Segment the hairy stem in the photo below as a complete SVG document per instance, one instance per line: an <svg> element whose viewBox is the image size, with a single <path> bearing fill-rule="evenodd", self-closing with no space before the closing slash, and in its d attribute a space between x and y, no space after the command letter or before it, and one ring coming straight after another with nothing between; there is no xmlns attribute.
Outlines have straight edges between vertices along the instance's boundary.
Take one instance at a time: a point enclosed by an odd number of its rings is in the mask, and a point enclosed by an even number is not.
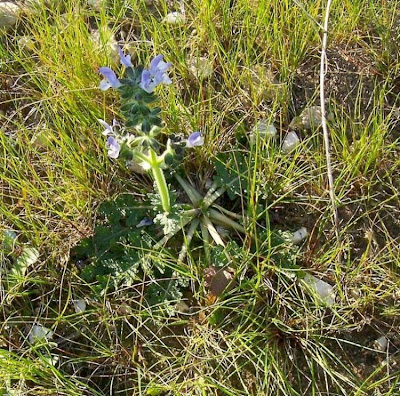
<svg viewBox="0 0 400 396"><path fill-rule="evenodd" d="M164 174L157 161L156 153L152 150L150 150L151 162L151 166L152 172L155 182L157 188L161 199L162 206L164 211L169 213L171 209L170 206L170 199L168 187L165 178Z"/></svg>

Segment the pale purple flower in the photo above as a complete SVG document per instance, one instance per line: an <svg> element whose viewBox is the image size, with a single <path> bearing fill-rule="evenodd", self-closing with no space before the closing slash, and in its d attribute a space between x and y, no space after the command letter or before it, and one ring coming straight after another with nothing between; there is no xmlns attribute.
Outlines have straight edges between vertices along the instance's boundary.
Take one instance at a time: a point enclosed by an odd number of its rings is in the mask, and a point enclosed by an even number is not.
<svg viewBox="0 0 400 396"><path fill-rule="evenodd" d="M107 67L102 67L99 69L99 73L101 73L105 78L100 83L100 89L104 91L110 88L110 87L114 88L118 88L122 85L118 79L114 71Z"/></svg>
<svg viewBox="0 0 400 396"><path fill-rule="evenodd" d="M131 61L131 55L127 55L125 56L119 45L118 47L118 51L120 59L120 63L127 68L129 67L133 68L133 65Z"/></svg>
<svg viewBox="0 0 400 396"><path fill-rule="evenodd" d="M142 70L141 81L139 85L142 89L151 94L157 86L162 83L167 84L171 84L172 80L168 77L167 72L171 65L171 63L167 63L163 61L163 55L158 55L151 61L149 70Z"/></svg>
<svg viewBox="0 0 400 396"><path fill-rule="evenodd" d="M112 135L115 133L113 128L115 127L119 127L120 126L119 122L115 119L113 119L113 121L112 125L109 125L108 123L101 119L98 119L98 122L106 129L101 133L106 136L111 135Z"/></svg>
<svg viewBox="0 0 400 396"><path fill-rule="evenodd" d="M198 132L193 132L188 138L186 143L186 147L192 148L198 146L202 146L204 143L204 138L199 130Z"/></svg>
<svg viewBox="0 0 400 396"><path fill-rule="evenodd" d="M138 228L149 226L153 224L153 220L149 218L145 218L141 220L136 226Z"/></svg>
<svg viewBox="0 0 400 396"><path fill-rule="evenodd" d="M106 144L106 148L108 149L108 155L109 157L114 159L118 158L120 150L120 145L117 140L113 137L112 136L108 136Z"/></svg>
<svg viewBox="0 0 400 396"><path fill-rule="evenodd" d="M150 64L150 69L149 69L152 74L157 74L155 73L160 72L164 73L170 68L171 64L169 61L168 63L163 61L163 55L160 54L153 59Z"/></svg>

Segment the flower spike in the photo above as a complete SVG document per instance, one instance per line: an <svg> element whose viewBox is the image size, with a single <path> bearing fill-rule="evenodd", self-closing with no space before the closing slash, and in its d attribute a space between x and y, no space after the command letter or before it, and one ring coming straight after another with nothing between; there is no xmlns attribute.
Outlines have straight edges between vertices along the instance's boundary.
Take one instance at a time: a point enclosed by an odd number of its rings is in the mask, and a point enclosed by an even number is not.
<svg viewBox="0 0 400 396"><path fill-rule="evenodd" d="M120 46L118 46L118 51L120 59L120 63L127 68L131 67L132 69L133 67L133 65L131 61L131 55L127 55L125 56Z"/></svg>
<svg viewBox="0 0 400 396"><path fill-rule="evenodd" d="M103 75L105 78L100 83L100 89L104 91L110 88L110 87L114 88L118 88L122 85L120 81L118 79L114 71L107 67L102 67L99 69L99 73Z"/></svg>

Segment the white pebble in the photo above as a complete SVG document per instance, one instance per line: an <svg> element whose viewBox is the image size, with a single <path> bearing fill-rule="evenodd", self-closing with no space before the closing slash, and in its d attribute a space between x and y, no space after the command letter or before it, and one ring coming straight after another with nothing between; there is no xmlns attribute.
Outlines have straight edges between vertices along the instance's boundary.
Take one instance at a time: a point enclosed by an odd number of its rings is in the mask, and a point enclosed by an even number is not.
<svg viewBox="0 0 400 396"><path fill-rule="evenodd" d="M267 121L268 120L260 120L260 121L256 123L252 130L250 134L250 144L254 144L256 140L257 135L263 140L265 140L269 138L274 138L277 134L277 130L275 126Z"/></svg>
<svg viewBox="0 0 400 396"><path fill-rule="evenodd" d="M285 138L282 145L282 150L286 153L288 153L295 149L298 145L299 145L300 141L296 133L292 131L288 133Z"/></svg>
<svg viewBox="0 0 400 396"><path fill-rule="evenodd" d="M293 233L292 239L292 243L297 244L304 240L305 239L309 236L308 230L304 227L301 228Z"/></svg>
<svg viewBox="0 0 400 396"><path fill-rule="evenodd" d="M335 303L335 294L334 290L332 286L326 282L319 279L312 275L308 274L303 279L306 284L315 292L320 296L322 300L326 302L327 304L331 305Z"/></svg>
<svg viewBox="0 0 400 396"><path fill-rule="evenodd" d="M18 39L18 44L21 49L30 51L34 51L35 49L35 42L32 36L23 36Z"/></svg>
<svg viewBox="0 0 400 396"><path fill-rule="evenodd" d="M32 344L36 342L36 341L45 340L47 341L52 338L54 333L49 329L39 324L34 324L36 325L33 325L28 337L29 342Z"/></svg>
<svg viewBox="0 0 400 396"><path fill-rule="evenodd" d="M101 54L107 53L108 57L109 56L113 66L119 65L118 43L113 33L107 26L103 27L99 30L92 30L90 36L94 46L95 51Z"/></svg>
<svg viewBox="0 0 400 396"><path fill-rule="evenodd" d="M76 313L80 313L85 311L86 309L86 304L85 300L81 299L77 300L74 300L73 303L74 308Z"/></svg>
<svg viewBox="0 0 400 396"><path fill-rule="evenodd" d="M382 336L380 337L374 341L374 347L380 351L385 351L388 345L389 340L388 339L386 336Z"/></svg>
<svg viewBox="0 0 400 396"><path fill-rule="evenodd" d="M17 24L18 18L21 12L21 8L18 5L11 2L3 2L5 3L0 3L0 30L5 29L3 30L8 30Z"/></svg>
<svg viewBox="0 0 400 396"><path fill-rule="evenodd" d="M176 11L174 12L168 13L167 15L163 20L163 22L175 25L184 24L186 21L186 15L180 12Z"/></svg>
<svg viewBox="0 0 400 396"><path fill-rule="evenodd" d="M200 79L205 79L211 76L212 75L214 70L213 63L208 57L192 57L188 62L188 67L190 72L196 77Z"/></svg>
<svg viewBox="0 0 400 396"><path fill-rule="evenodd" d="M176 307L175 308L178 313L188 313L190 308L187 303L184 300L180 300L176 305Z"/></svg>
<svg viewBox="0 0 400 396"><path fill-rule="evenodd" d="M103 11L101 10L106 7L104 0L88 0L87 4L95 10L99 12Z"/></svg>

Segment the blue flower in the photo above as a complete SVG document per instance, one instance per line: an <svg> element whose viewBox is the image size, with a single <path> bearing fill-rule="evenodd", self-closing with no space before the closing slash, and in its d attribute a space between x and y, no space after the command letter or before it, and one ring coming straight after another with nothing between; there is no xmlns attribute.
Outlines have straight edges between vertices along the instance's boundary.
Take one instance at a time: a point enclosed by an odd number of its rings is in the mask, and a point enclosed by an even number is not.
<svg viewBox="0 0 400 396"><path fill-rule="evenodd" d="M114 119L112 125L109 125L108 123L101 119L98 119L98 122L106 129L101 133L106 136L110 135L114 135L115 133L113 128L115 127L119 127L120 125L118 121Z"/></svg>
<svg viewBox="0 0 400 396"><path fill-rule="evenodd" d="M192 148L198 146L202 146L204 143L204 138L199 130L198 132L193 132L188 138L186 143L186 147Z"/></svg>
<svg viewBox="0 0 400 396"><path fill-rule="evenodd" d="M141 220L136 226L138 228L149 226L153 224L153 220L149 218L145 218Z"/></svg>
<svg viewBox="0 0 400 396"><path fill-rule="evenodd" d="M118 158L120 151L120 145L117 140L113 137L112 136L108 136L106 144L106 148L108 149L108 155L109 157L114 159Z"/></svg>
<svg viewBox="0 0 400 396"><path fill-rule="evenodd" d="M119 45L118 47L118 51L120 59L120 63L126 67L126 68L130 67L133 68L133 66L131 60L131 55L126 55L126 57L120 47Z"/></svg>
<svg viewBox="0 0 400 396"><path fill-rule="evenodd" d="M118 88L122 85L116 76L116 75L113 70L107 67L100 67L99 71L105 78L100 83L100 89L104 91L110 88L110 87L114 88Z"/></svg>
<svg viewBox="0 0 400 396"><path fill-rule="evenodd" d="M168 76L166 72L170 67L172 63L167 63L163 61L163 55L158 55L151 61L149 70L143 70L141 77L141 81L139 85L142 89L151 94L157 86L162 83L171 84L171 80Z"/></svg>

